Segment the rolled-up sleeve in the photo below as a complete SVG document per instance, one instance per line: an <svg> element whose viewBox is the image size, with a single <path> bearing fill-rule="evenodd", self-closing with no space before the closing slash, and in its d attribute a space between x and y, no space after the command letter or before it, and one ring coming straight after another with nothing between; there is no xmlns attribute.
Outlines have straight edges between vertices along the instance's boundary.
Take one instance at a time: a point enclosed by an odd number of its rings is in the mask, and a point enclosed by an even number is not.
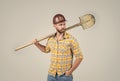
<svg viewBox="0 0 120 81"><path fill-rule="evenodd" d="M49 53L50 51L49 39L48 38L45 49L45 53Z"/></svg>
<svg viewBox="0 0 120 81"><path fill-rule="evenodd" d="M79 44L75 38L71 41L72 43L71 42L72 46L71 44L72 48L71 47L74 57L75 55L76 59L81 58L82 60L83 56L82 52L79 45Z"/></svg>

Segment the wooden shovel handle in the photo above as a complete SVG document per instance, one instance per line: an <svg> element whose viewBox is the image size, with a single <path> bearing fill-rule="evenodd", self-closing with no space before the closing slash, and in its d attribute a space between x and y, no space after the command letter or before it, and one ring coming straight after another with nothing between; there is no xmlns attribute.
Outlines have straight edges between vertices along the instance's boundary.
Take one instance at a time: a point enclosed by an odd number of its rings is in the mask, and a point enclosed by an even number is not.
<svg viewBox="0 0 120 81"><path fill-rule="evenodd" d="M15 51L17 51L24 48L29 46L35 43L31 42L33 41L29 42L16 48ZM50 34L42 38L37 39L38 42L39 40L39 42L48 38L54 35L56 33L51 33L53 34ZM80 25L80 23L76 24L67 28L66 27L66 31L71 29Z"/></svg>

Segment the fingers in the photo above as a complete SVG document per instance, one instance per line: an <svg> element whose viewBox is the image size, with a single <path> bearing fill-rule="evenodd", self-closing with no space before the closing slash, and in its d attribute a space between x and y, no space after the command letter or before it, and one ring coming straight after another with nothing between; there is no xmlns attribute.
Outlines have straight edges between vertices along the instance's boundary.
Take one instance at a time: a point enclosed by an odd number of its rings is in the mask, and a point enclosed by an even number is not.
<svg viewBox="0 0 120 81"><path fill-rule="evenodd" d="M66 71L65 74L66 76L70 76L72 73L70 71Z"/></svg>
<svg viewBox="0 0 120 81"><path fill-rule="evenodd" d="M39 42L38 43L37 39L33 39L32 41L34 44L38 44Z"/></svg>

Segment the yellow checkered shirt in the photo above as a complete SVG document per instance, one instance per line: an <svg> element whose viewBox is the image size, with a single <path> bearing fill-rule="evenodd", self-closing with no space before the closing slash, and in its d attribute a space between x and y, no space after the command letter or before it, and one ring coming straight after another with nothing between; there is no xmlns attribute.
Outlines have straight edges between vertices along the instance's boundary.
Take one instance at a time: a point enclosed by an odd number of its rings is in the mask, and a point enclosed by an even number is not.
<svg viewBox="0 0 120 81"><path fill-rule="evenodd" d="M46 53L47 53L51 52L51 62L50 66L49 71L48 70L49 75L55 76L56 74L56 72L59 76L63 74L72 67L73 60L73 56L75 56L77 60L77 58L83 58L83 56L78 43L76 39L72 36L66 32L65 33L63 39L58 41L55 39L55 35L49 38L46 45Z"/></svg>

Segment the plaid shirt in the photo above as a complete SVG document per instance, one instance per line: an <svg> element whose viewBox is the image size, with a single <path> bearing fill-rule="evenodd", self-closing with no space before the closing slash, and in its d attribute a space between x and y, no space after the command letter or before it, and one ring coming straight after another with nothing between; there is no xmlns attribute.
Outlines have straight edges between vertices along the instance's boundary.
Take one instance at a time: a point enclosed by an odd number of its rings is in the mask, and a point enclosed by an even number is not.
<svg viewBox="0 0 120 81"><path fill-rule="evenodd" d="M51 52L51 62L50 66L49 71L48 71L50 75L55 76L56 74L56 72L59 76L63 74L72 67L73 57L73 55L77 58L75 59L79 58L83 58L83 56L78 43L76 39L72 36L69 34L65 32L63 39L58 41L55 39L55 35L49 38L46 45L46 52Z"/></svg>

